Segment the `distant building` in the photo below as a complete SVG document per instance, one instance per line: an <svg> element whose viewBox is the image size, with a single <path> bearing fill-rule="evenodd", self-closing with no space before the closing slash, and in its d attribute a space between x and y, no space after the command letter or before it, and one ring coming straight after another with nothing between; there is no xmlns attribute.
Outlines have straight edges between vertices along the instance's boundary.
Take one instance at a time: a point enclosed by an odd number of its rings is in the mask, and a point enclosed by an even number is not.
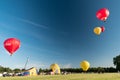
<svg viewBox="0 0 120 80"><path fill-rule="evenodd" d="M38 74L37 69L34 67L31 68L27 70L22 74L25 76L37 76Z"/></svg>

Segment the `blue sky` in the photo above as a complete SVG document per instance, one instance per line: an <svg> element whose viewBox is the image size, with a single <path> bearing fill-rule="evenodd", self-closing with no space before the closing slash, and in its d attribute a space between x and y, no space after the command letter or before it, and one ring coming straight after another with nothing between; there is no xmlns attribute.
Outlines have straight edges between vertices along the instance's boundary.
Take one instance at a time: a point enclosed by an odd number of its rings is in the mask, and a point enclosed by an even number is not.
<svg viewBox="0 0 120 80"><path fill-rule="evenodd" d="M18 0L0 0L0 36L1 34L0 41L0 65L7 67L14 68L24 68L24 67L27 57L29 57L29 61L27 67L28 68L32 67L33 66L39 68L49 68L50 64L54 63L58 63L61 67L75 67L80 68L79 63L83 60L87 60L91 63L91 67L99 67L97 66L107 67L114 66L113 63L113 57L119 55L120 51L120 21L120 13L119 9L120 5L119 6L120 1L118 0L114 1L110 0L76 0ZM21 42L21 46L19 50L17 50L13 56L9 56L8 52L4 49L3 44L4 40L11 37L19 38ZM104 7L109 9L110 11L110 15L106 22L105 23L97 19L95 15L97 10ZM106 29L105 32L98 36L93 33L93 29L97 26L105 26Z"/></svg>

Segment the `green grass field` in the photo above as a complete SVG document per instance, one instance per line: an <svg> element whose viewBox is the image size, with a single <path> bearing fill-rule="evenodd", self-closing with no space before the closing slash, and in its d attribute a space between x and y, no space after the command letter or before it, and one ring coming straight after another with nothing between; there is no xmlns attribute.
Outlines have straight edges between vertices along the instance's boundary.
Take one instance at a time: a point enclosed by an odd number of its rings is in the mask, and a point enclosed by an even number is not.
<svg viewBox="0 0 120 80"><path fill-rule="evenodd" d="M24 76L20 77L0 77L0 80L120 80L120 73L111 73L97 74L92 73L90 74L76 74L62 75L42 75L30 77L22 77Z"/></svg>

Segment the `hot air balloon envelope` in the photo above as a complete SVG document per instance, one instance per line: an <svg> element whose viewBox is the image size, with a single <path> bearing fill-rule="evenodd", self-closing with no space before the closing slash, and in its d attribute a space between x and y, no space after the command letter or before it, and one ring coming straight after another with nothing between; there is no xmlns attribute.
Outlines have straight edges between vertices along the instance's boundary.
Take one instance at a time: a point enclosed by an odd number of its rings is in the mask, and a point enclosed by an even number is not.
<svg viewBox="0 0 120 80"><path fill-rule="evenodd" d="M80 64L80 65L83 70L83 71L87 71L88 70L90 66L89 62L85 60L86 61L82 61Z"/></svg>
<svg viewBox="0 0 120 80"><path fill-rule="evenodd" d="M51 68L53 72L59 74L60 74L60 68L58 64L51 64L50 66L50 70Z"/></svg>
<svg viewBox="0 0 120 80"><path fill-rule="evenodd" d="M101 9L96 12L96 16L99 20L106 21L107 17L108 19L109 14L109 10L107 8L103 8Z"/></svg>
<svg viewBox="0 0 120 80"><path fill-rule="evenodd" d="M4 43L4 47L10 54L11 55L16 51L19 49L20 45L20 40L19 40L15 38L9 38L5 40Z"/></svg>
<svg viewBox="0 0 120 80"><path fill-rule="evenodd" d="M105 31L105 27L103 25L101 28L102 33L103 32Z"/></svg>
<svg viewBox="0 0 120 80"><path fill-rule="evenodd" d="M96 35L100 35L102 30L101 31L101 27L96 27L94 28L94 32Z"/></svg>

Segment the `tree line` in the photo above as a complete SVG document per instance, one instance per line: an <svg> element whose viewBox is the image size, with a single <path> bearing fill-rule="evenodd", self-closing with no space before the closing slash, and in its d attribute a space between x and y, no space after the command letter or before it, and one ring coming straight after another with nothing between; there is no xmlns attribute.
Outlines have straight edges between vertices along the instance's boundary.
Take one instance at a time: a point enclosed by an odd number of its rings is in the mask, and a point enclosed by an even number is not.
<svg viewBox="0 0 120 80"><path fill-rule="evenodd" d="M90 72L99 73L107 73L118 72L116 68L112 67L106 67L108 68L102 67L92 67L94 68L89 68L89 70L85 72L88 73ZM62 68L61 71L62 72L75 73L83 73L84 71L83 72L82 68ZM39 73L44 72L46 73L52 71L49 69L41 69L40 67L39 72Z"/></svg>
<svg viewBox="0 0 120 80"><path fill-rule="evenodd" d="M96 67L98 68L95 67L93 68L88 68L90 69L86 72L102 73L107 72L118 72L116 68L112 67L106 67L108 68L102 67ZM15 69L11 69L8 67L4 67L0 66L0 73L6 72L11 73L17 73L24 72L24 70L22 69L17 68ZM80 68L63 68L62 67L61 72L67 72L76 73L80 73L85 72ZM43 73L41 72L47 73L51 71L51 69L41 69L41 67L38 71L38 73Z"/></svg>
<svg viewBox="0 0 120 80"><path fill-rule="evenodd" d="M89 68L87 72L101 73L108 72L119 72L120 70L120 55L117 56L113 58L113 64L117 67L113 68L115 67L97 67ZM6 72L11 73L18 73L26 71L24 70L26 69L21 69L17 68L15 69L11 69L8 67L6 67L0 66L0 73ZM61 68L61 72L67 72L76 73L80 73L85 72L80 68ZM38 71L38 73L45 72L43 73L47 73L51 71L50 69L41 69L41 67Z"/></svg>

